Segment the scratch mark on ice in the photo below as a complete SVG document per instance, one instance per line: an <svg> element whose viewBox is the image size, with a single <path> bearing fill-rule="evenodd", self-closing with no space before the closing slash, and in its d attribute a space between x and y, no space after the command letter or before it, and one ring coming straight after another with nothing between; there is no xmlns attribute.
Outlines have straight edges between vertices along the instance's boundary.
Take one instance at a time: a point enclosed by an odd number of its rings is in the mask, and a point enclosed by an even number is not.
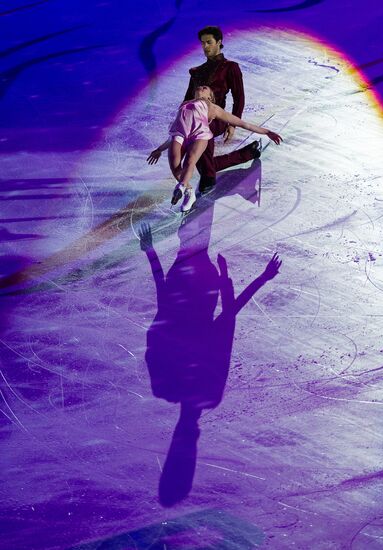
<svg viewBox="0 0 383 550"><path fill-rule="evenodd" d="M246 476L246 477L250 477L261 480L266 480L266 478L265 478L244 472L243 472L225 467L216 465L209 463L201 462L201 464L215 468L230 472L235 473Z"/></svg>
<svg viewBox="0 0 383 550"><path fill-rule="evenodd" d="M278 505L279 504L285 507L289 508L306 513L311 513L315 515L319 515L315 512L314 512L306 510L293 506L287 504L281 501L278 501Z"/></svg>
<svg viewBox="0 0 383 550"><path fill-rule="evenodd" d="M37 413L38 414L47 417L44 415L33 407L21 397L18 394L12 387L9 383L5 377L5 376L1 369L0 370L0 374L4 381L6 385L9 389L14 395L17 399L30 409Z"/></svg>
<svg viewBox="0 0 383 550"><path fill-rule="evenodd" d="M14 412L9 404L6 399L1 389L0 390L0 394L3 399L5 404L8 408L13 417L14 417L22 428L24 430L27 432L28 432L27 428L26 428Z"/></svg>
<svg viewBox="0 0 383 550"><path fill-rule="evenodd" d="M15 425L17 425L14 421L4 410L0 408L0 412L4 414L3 415L7 417L10 421L12 423Z"/></svg>
<svg viewBox="0 0 383 550"><path fill-rule="evenodd" d="M129 394L130 393L136 396L137 396L142 399L144 400L144 396L143 396L140 394L131 390L127 390Z"/></svg>
<svg viewBox="0 0 383 550"><path fill-rule="evenodd" d="M118 346L119 346L123 349L133 357L136 359L136 357L131 351L126 348L121 344L119 342Z"/></svg>

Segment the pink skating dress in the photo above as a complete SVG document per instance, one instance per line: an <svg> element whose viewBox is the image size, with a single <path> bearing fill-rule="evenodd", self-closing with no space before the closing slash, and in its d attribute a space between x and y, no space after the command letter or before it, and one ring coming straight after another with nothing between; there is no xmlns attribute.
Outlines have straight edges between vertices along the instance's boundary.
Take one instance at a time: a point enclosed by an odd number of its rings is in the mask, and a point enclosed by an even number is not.
<svg viewBox="0 0 383 550"><path fill-rule="evenodd" d="M209 140L214 136L209 127L208 112L208 104L206 100L201 99L187 101L181 104L176 117L169 129L169 133L171 137L182 145L185 141L186 146L198 139L210 141Z"/></svg>

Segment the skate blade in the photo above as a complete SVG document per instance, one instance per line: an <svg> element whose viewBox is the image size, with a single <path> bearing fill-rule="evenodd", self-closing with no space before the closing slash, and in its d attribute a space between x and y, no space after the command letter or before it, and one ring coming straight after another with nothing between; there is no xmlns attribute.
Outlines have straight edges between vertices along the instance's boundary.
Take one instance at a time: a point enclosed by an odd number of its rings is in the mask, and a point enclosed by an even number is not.
<svg viewBox="0 0 383 550"><path fill-rule="evenodd" d="M196 205L197 201L195 201L192 205L190 209L186 211L181 211L182 216L184 217L190 214L196 207Z"/></svg>

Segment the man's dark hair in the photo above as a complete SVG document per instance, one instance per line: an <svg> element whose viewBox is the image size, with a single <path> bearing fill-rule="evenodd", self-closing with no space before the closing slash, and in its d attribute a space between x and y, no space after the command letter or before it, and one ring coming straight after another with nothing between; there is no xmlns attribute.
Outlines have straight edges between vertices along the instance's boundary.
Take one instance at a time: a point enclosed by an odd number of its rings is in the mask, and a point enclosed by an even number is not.
<svg viewBox="0 0 383 550"><path fill-rule="evenodd" d="M222 42L223 38L223 34L221 29L217 26L206 26L198 32L198 37L200 41L203 35L209 34L213 36L216 41L221 40ZM223 44L221 44L221 48L223 48Z"/></svg>

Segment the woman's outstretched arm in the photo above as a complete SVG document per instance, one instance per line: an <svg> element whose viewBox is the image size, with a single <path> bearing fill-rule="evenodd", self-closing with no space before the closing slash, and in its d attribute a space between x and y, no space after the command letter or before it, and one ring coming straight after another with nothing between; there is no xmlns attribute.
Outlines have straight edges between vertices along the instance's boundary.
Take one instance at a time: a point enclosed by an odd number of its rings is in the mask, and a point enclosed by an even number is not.
<svg viewBox="0 0 383 550"><path fill-rule="evenodd" d="M160 157L162 152L169 148L171 142L171 138L170 137L156 149L152 151L149 155L146 161L150 164L156 164L158 161Z"/></svg>
<svg viewBox="0 0 383 550"><path fill-rule="evenodd" d="M282 141L282 137L276 133L266 128L260 127L245 121L227 112L223 109L217 105L211 104L209 110L209 114L210 118L216 118L225 122L233 126L236 126L262 135L266 135L273 141L278 144Z"/></svg>

